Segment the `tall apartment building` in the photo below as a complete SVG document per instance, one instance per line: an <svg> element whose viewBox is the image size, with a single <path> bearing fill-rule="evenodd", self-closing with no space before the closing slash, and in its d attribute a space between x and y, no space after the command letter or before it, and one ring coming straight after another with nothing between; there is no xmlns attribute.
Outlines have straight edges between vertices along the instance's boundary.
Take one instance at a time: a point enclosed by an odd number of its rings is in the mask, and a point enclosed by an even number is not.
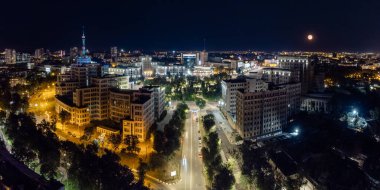
<svg viewBox="0 0 380 190"><path fill-rule="evenodd" d="M268 137L274 134L281 132L283 126L285 126L287 122L287 93L285 88L276 87L276 88L264 91L253 92L247 89L238 89L236 96L237 100L236 109L236 128L241 137L245 139L263 137Z"/></svg>
<svg viewBox="0 0 380 190"><path fill-rule="evenodd" d="M277 133L281 132L282 128L287 124L288 118L299 112L301 101L300 99L301 95L301 83L287 83L289 84L277 85L270 85L265 89L259 90L252 88L238 89L236 93L236 129L243 138L256 138L269 137Z"/></svg>
<svg viewBox="0 0 380 190"><path fill-rule="evenodd" d="M81 87L86 86L90 86L91 83L90 82L92 77L97 77L101 75L101 69L99 64L94 63L92 64L72 64L71 66L70 73L71 77L74 81L78 81Z"/></svg>
<svg viewBox="0 0 380 190"><path fill-rule="evenodd" d="M227 80L222 81L221 86L222 84L222 98L224 102L222 106L222 110L229 114L233 118L235 118L236 114L236 94L239 89L245 89L249 88L253 90L254 91L258 91L265 90L268 88L268 84L263 81L259 79L251 78L245 77L247 78L242 78Z"/></svg>
<svg viewBox="0 0 380 190"><path fill-rule="evenodd" d="M5 49L5 63L8 64L16 64L17 58L16 50L12 49Z"/></svg>
<svg viewBox="0 0 380 190"><path fill-rule="evenodd" d="M124 119L123 120L122 125L123 123L122 134L123 139L125 139L127 135L134 135L138 137L139 141L144 141L147 137L147 133L154 122L154 107L153 98L146 96L141 95L139 96L135 96L131 104L131 112L130 116Z"/></svg>
<svg viewBox="0 0 380 190"><path fill-rule="evenodd" d="M127 135L134 135L138 137L139 141L145 141L147 132L154 122L154 109L155 105L154 101L153 92L148 92L144 89L134 90L118 90L114 89L110 91L109 106L109 118L115 121L122 122L122 136L124 140Z"/></svg>
<svg viewBox="0 0 380 190"><path fill-rule="evenodd" d="M36 49L34 53L34 61L37 61L35 62L40 63L45 60L45 49L43 48L38 48L40 49Z"/></svg>
<svg viewBox="0 0 380 190"><path fill-rule="evenodd" d="M68 96L56 96L56 112L58 113L63 110L68 111L72 116L71 122L78 125L84 125L89 124L91 120L99 120L110 119L114 121L122 123L122 134L124 139L128 135L137 135L140 141L144 141L146 137L146 133L154 122L157 113L162 113L164 106L164 100L165 98L164 89L159 87L154 86L144 87L138 90L131 90L123 88L127 84L129 80L127 76L110 76L108 77L96 77L91 79L91 86L75 89L72 95L72 99Z"/></svg>
<svg viewBox="0 0 380 190"><path fill-rule="evenodd" d="M313 65L307 57L287 56L280 56L277 58L279 67L283 69L287 69L291 71L291 81L294 82L301 82L302 93L303 95L308 93L310 84L313 78L314 72L314 67Z"/></svg>
<svg viewBox="0 0 380 190"><path fill-rule="evenodd" d="M57 76L57 82L55 86L57 95L71 95L72 92L76 89L83 87L89 87L91 84L91 78L95 77L99 77L101 74L101 69L99 64L73 64L68 68L64 68Z"/></svg>
<svg viewBox="0 0 380 190"><path fill-rule="evenodd" d="M37 59L42 59L45 53L45 52L44 48L38 48L40 49L36 49L34 54L34 58Z"/></svg>
<svg viewBox="0 0 380 190"><path fill-rule="evenodd" d="M128 88L129 78L125 76L107 76L100 78L101 77L91 78L91 86L89 87L80 88L76 89L73 93L73 102L76 106L80 107L85 106L87 107L90 114L90 118L93 120L103 120L109 118L109 104L108 106L109 100L110 88L126 89Z"/></svg>
<svg viewBox="0 0 380 190"><path fill-rule="evenodd" d="M116 47L111 47L110 52L111 57L112 61L117 61L118 55L118 48Z"/></svg>
<svg viewBox="0 0 380 190"><path fill-rule="evenodd" d="M165 89L164 87L156 86L143 86L140 91L143 93L152 93L153 98L154 110L154 117L157 121L159 119L164 110L165 104Z"/></svg>
<svg viewBox="0 0 380 190"><path fill-rule="evenodd" d="M70 59L72 63L74 59L79 55L79 51L78 47L73 47L71 48L70 49Z"/></svg>

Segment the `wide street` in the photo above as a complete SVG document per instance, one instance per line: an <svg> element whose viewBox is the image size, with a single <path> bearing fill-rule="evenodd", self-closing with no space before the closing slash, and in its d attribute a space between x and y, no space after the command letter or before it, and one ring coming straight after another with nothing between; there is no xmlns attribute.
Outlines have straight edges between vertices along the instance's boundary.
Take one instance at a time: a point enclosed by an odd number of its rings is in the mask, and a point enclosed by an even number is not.
<svg viewBox="0 0 380 190"><path fill-rule="evenodd" d="M183 157L181 165L181 180L176 184L171 186L175 189L187 190L191 190L195 189L200 190L205 189L205 181L203 173L203 169L202 158L199 157L200 148L200 144L198 139L200 138L200 134L198 133L199 127L199 122L197 122L197 118L199 118L199 113L196 107L190 104L189 106L190 108L185 124L185 131L183 141L183 148L182 153Z"/></svg>

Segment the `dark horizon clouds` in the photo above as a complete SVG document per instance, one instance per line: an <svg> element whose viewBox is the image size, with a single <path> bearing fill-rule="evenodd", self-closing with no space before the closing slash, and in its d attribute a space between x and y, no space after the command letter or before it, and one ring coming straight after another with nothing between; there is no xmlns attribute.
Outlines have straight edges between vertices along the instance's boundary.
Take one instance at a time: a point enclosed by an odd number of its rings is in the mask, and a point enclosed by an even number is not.
<svg viewBox="0 0 380 190"><path fill-rule="evenodd" d="M203 39L206 39L206 50L254 50L277 51L287 50L334 51L380 51L380 5L380 1L374 0L192 0L91 0L70 0L62 1L40 0L15 0L2 2L0 36L0 49L11 48L22 51L32 51L36 48L47 48L52 50L65 49L75 46L80 46L81 29L83 24L86 28L87 46L91 51L109 51L110 46L116 46L127 49L154 50L203 50ZM312 43L307 42L306 37L309 33L314 34L316 40Z"/></svg>

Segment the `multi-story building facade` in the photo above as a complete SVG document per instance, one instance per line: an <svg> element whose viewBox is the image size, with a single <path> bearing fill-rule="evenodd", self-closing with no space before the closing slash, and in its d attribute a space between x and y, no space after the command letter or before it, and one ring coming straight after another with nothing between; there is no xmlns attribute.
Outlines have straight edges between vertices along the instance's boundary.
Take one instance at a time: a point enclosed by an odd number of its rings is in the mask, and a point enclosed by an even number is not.
<svg viewBox="0 0 380 190"><path fill-rule="evenodd" d="M112 62L113 61L117 61L118 55L118 48L116 47L111 47L110 52Z"/></svg>
<svg viewBox="0 0 380 190"><path fill-rule="evenodd" d="M137 67L131 66L127 67L123 66L119 66L115 67L105 67L103 70L103 74L112 74L128 76L133 79L137 79L141 77L142 75L141 76L142 70L141 72L141 67Z"/></svg>
<svg viewBox="0 0 380 190"><path fill-rule="evenodd" d="M181 65L173 64L169 64L171 65L157 65L155 68L155 74L158 76L180 76L186 74L186 70L185 66Z"/></svg>
<svg viewBox="0 0 380 190"><path fill-rule="evenodd" d="M307 96L303 96L301 99L301 111L303 111L315 113L329 113L331 110L329 103L332 97L332 95L330 94L308 94Z"/></svg>
<svg viewBox="0 0 380 190"><path fill-rule="evenodd" d="M227 80L222 81L221 86L222 84L222 100L223 98L222 110L229 114L233 119L235 119L236 111L236 94L239 89L250 89L253 91L258 91L265 90L268 88L268 84L263 81L259 79L251 78L245 77L247 78L242 78Z"/></svg>
<svg viewBox="0 0 380 190"><path fill-rule="evenodd" d="M236 109L236 128L241 137L245 139L254 138L265 137L269 137L277 133L281 132L282 128L287 122L287 95L286 88L276 88L268 90L256 92L252 92L248 90L240 89L237 92L236 96L237 100Z"/></svg>
<svg viewBox="0 0 380 190"><path fill-rule="evenodd" d="M146 133L154 122L156 115L161 114L164 108L165 103L164 102L165 96L164 89L157 86L151 86L142 88L138 90L131 90L128 88L123 88L129 81L127 76L109 76L107 77L99 77L91 78L91 86L78 88L72 93L72 99L68 96L56 96L56 109L57 113L63 110L68 111L72 116L71 122L78 125L84 125L89 124L91 120L101 120L110 119L119 123L122 123L122 136L131 135L136 135L140 141L144 141L146 138Z"/></svg>
<svg viewBox="0 0 380 190"><path fill-rule="evenodd" d="M288 119L300 111L301 83L286 83L279 85L274 85L271 79L265 79L271 82L266 82L260 79L252 78L240 78L238 79L228 80L222 81L222 97L224 101L221 109L232 117L232 121L235 122L235 128L243 138L257 138L268 137L274 134L281 132L283 126L287 124Z"/></svg>
<svg viewBox="0 0 380 190"><path fill-rule="evenodd" d="M141 63L142 73L144 77L152 77L154 74L154 70L152 64L152 57L147 55L143 56L140 56L139 58Z"/></svg>
<svg viewBox="0 0 380 190"><path fill-rule="evenodd" d="M302 93L303 95L308 93L310 84L312 82L314 74L314 67L313 65L307 57L287 56L280 56L277 58L278 62L278 66L283 69L287 69L291 71L291 82L301 82Z"/></svg>
<svg viewBox="0 0 380 190"><path fill-rule="evenodd" d="M5 49L5 63L8 64L16 64L17 58L16 50L12 49Z"/></svg>
<svg viewBox="0 0 380 190"><path fill-rule="evenodd" d="M154 102L152 97L141 95L137 96L135 96L131 104L131 112L130 116L124 119L123 120L122 125L123 123L122 135L123 133L123 139L125 139L127 135L136 135L140 142L141 141L145 141L147 137L147 133L154 122Z"/></svg>
<svg viewBox="0 0 380 190"><path fill-rule="evenodd" d="M265 82L270 82L276 85L289 83L291 80L291 71L286 69L276 68L263 68L262 71L262 80L267 81Z"/></svg>
<svg viewBox="0 0 380 190"><path fill-rule="evenodd" d="M70 73L72 81L77 81L79 82L81 87L84 86L90 86L90 79L93 77L97 77L101 75L101 69L99 64L93 63L91 64L75 64L71 65Z"/></svg>
<svg viewBox="0 0 380 190"><path fill-rule="evenodd" d="M154 110L154 117L157 121L159 119L164 110L165 106L165 89L164 87L156 86L145 86L139 91L143 90L149 92L147 93L152 93L153 98Z"/></svg>

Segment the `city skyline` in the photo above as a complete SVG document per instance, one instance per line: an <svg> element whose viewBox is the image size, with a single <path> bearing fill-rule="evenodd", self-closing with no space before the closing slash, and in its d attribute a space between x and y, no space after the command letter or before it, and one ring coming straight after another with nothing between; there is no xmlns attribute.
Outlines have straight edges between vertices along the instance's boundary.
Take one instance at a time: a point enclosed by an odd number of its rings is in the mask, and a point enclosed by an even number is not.
<svg viewBox="0 0 380 190"><path fill-rule="evenodd" d="M295 0L289 1L273 0L263 1L241 0L156 0L103 1L97 0L36 1L15 0L2 2L0 39L0 189L99 190L281 190L323 190L336 189L369 190L380 189L380 23L380 1L372 0Z"/></svg>
<svg viewBox="0 0 380 190"><path fill-rule="evenodd" d="M0 49L11 48L21 51L33 51L37 48L45 48L54 50L80 46L78 38L81 33L81 26L85 26L88 39L88 48L93 51L107 51L112 45L128 49L138 49L147 51L156 50L202 50L206 38L206 50L218 50L302 51L379 51L380 47L377 42L380 42L380 25L375 23L380 17L376 10L380 5L377 1L337 1L333 2L325 1L296 1L291 3L279 1L269 2L249 2L243 0L233 4L229 1L185 1L155 0L157 1L111 2L105 5L96 1L68 2L59 4L44 1L36 2L21 1L17 2L5 2L4 7L19 7L16 14L12 14L14 9L5 9L0 16L7 16L0 31ZM314 34L313 42L307 40L308 34Z"/></svg>

